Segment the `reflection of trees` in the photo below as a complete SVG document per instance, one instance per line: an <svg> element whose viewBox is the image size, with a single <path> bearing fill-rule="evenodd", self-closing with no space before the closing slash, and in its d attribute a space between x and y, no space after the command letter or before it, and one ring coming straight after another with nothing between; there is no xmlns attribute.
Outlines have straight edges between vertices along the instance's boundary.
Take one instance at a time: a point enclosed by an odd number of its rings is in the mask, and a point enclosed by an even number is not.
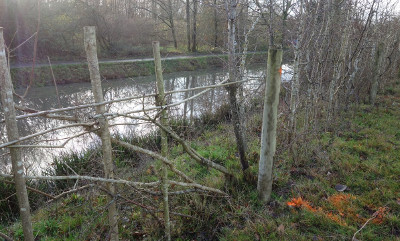
<svg viewBox="0 0 400 241"><path fill-rule="evenodd" d="M206 113L215 111L219 106L226 102L226 91L222 88L216 88L196 99L179 106L173 107L169 110L171 118L193 119ZM104 81L103 86L105 100L148 94L154 92L154 77L141 77L134 79L126 80ZM192 88L202 86L213 85L226 78L226 73L215 70L206 72L187 72L176 74L166 74L164 78L167 91ZM29 170L46 167L53 157L65 152L82 150L92 143L96 142L97 137L90 135L85 135L69 142L64 149L24 149L24 158L28 166L32 166ZM61 105L64 107L94 102L89 83L78 83L59 87ZM59 108L58 100L53 87L43 87L41 88L33 88L24 103L17 103L33 109L40 110ZM156 129L150 124L137 125L141 122L132 118L119 117L110 120L112 134L127 137L137 135L144 135ZM68 122L47 118L38 117L18 120L21 136L27 135L66 124ZM138 110L154 104L154 98L146 98L116 103L107 106L107 111L112 113ZM66 138L83 131L82 127L71 128L59 130L31 140L30 143L47 140L41 144L58 145ZM89 108L72 111L67 111L61 114L76 116L82 120L88 121L93 112L93 108ZM168 95L167 99L168 103L174 103L198 94L199 90L185 92ZM258 80L252 80L248 86L246 94L256 88L259 82ZM260 71L249 71L248 76L260 75ZM7 156L0 156L1 164L7 163ZM5 143L6 135L1 135L1 143ZM5 133L4 125L1 125L1 133ZM2 148L0 155L5 152ZM122 123L128 125L117 125Z"/></svg>

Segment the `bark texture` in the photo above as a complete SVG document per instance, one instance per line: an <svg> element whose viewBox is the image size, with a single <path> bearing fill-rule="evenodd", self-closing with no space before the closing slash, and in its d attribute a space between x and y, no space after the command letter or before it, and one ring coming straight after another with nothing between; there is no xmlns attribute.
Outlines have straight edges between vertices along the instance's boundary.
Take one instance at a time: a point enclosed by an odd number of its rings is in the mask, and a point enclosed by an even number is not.
<svg viewBox="0 0 400 241"><path fill-rule="evenodd" d="M192 52L197 52L197 8L198 4L197 0L193 0L193 23L192 40Z"/></svg>
<svg viewBox="0 0 400 241"><path fill-rule="evenodd" d="M191 42L190 19L190 1L188 0L186 0L186 26L187 42L187 49L189 53L191 50Z"/></svg>
<svg viewBox="0 0 400 241"><path fill-rule="evenodd" d="M156 101L158 106L166 106L165 95L164 82L162 72L160 49L159 42L154 40L153 45L153 51L155 67L156 76L157 92ZM163 196L163 202L165 229L165 234L167 241L171 240L171 236L170 232L171 228L170 221L169 209L168 194L168 169L166 165L163 165L162 172L161 189ZM166 157L168 153L168 145L167 134L165 130L161 130L161 156ZM161 125L166 126L168 125L167 114L167 110L163 109L160 116L160 121Z"/></svg>
<svg viewBox="0 0 400 241"><path fill-rule="evenodd" d="M249 166L249 165L246 159L246 144L244 136L244 129L240 114L240 107L238 102L237 93L239 88L237 84L233 84L228 87L230 106L232 115L232 120L236 139L237 147L239 153L242 170L245 171ZM237 8L237 4L238 4L236 0L225 0L229 2L226 4L228 8L228 61L229 77L229 81L232 82L238 81L239 72L237 67L236 44L236 34Z"/></svg>
<svg viewBox="0 0 400 241"><path fill-rule="evenodd" d="M14 141L19 139L19 135L16 118L15 105L13 98L13 86L7 62L4 39L3 36L3 28L0 27L0 86L1 98L5 119L8 141ZM24 240L29 241L33 241L34 239L31 219L30 208L24 175L24 167L20 148L10 148L10 153L11 157L13 174L14 178L18 203L20 210L20 214L24 236Z"/></svg>
<svg viewBox="0 0 400 241"><path fill-rule="evenodd" d="M104 101L101 83L101 80L97 55L96 38L95 26L86 26L84 29L84 41L91 81L94 98L96 103L99 103ZM99 135L102 142L102 154L105 176L108 179L114 179L114 167L112 157L112 152L111 139L108 122L105 117L100 117L98 120L100 127ZM119 240L118 235L118 214L115 200L109 199L110 204L108 210L108 215L111 234L111 240ZM109 182L106 187L110 193L115 197L115 186ZM96 106L96 112L101 115L106 112L105 105Z"/></svg>
<svg viewBox="0 0 400 241"><path fill-rule="evenodd" d="M375 57L373 69L373 77L371 85L370 94L370 103L373 107L375 105L376 99L379 83L379 69L381 65L383 52L383 44L381 43L376 47L375 56Z"/></svg>

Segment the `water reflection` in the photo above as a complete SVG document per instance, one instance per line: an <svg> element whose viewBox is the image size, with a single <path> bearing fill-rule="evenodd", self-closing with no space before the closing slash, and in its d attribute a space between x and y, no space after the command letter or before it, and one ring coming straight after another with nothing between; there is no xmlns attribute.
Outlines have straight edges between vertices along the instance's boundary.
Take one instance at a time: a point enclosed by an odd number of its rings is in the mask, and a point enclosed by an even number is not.
<svg viewBox="0 0 400 241"><path fill-rule="evenodd" d="M57 97L55 88L51 86L32 88L24 104L19 101L18 105L25 105L36 110L45 110L91 103L94 101L90 83L78 83L58 87L59 97ZM23 148L23 156L28 172L37 173L49 166L55 156L73 151L80 151L100 141L94 134L86 134L70 141L61 149ZM170 116L182 118L188 121L207 112L212 112L227 100L226 90L222 88L216 88L195 99L175 107L170 108L169 112ZM103 84L105 100L109 100L153 93L155 89L154 76L125 79L108 81L104 79ZM164 75L166 90L176 90L216 84L227 78L227 74L222 70L184 72ZM140 121L127 118L119 117L110 120L112 134L117 134L122 136L135 135L142 135L156 128L149 123L139 125ZM34 118L22 119L18 121L20 136L24 136L68 124L70 122L38 117ZM28 144L36 143L42 145L60 145L70 137L86 131L82 126L65 129L61 129L23 143ZM135 110L140 110L146 107L154 105L154 98L146 98L116 103L107 106L107 111L111 113L120 113ZM246 71L246 77L250 80L245 84L244 95L254 94L255 90L259 89L263 73L262 66L256 66ZM89 122L95 113L94 108L89 108L59 113L65 115L70 115ZM196 94L202 90L193 90L195 91L176 93L168 96L168 103L174 103L180 101ZM8 148L2 148L0 152L0 164L2 169L10 169L10 159L6 153ZM6 142L5 127L1 124L1 143ZM24 90L16 90L21 93Z"/></svg>

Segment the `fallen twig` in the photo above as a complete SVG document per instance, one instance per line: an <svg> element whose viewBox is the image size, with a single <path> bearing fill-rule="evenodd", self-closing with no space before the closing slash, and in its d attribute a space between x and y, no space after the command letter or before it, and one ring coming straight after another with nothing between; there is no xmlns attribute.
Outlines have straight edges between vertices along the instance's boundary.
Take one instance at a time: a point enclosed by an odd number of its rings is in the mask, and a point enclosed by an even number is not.
<svg viewBox="0 0 400 241"><path fill-rule="evenodd" d="M356 241L359 239L356 239L356 235L371 221L381 215L383 216L384 212L388 209L385 207L381 208L379 208L372 216L372 217L367 220L361 227L360 229L355 232L352 238L352 241Z"/></svg>

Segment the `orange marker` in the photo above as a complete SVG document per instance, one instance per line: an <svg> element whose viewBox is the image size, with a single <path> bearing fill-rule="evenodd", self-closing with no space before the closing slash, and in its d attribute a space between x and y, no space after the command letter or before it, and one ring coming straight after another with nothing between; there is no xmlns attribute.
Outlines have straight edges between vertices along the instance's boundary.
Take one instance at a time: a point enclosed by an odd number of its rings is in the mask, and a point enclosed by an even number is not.
<svg viewBox="0 0 400 241"><path fill-rule="evenodd" d="M280 68L279 71L280 75L282 75L282 68Z"/></svg>

